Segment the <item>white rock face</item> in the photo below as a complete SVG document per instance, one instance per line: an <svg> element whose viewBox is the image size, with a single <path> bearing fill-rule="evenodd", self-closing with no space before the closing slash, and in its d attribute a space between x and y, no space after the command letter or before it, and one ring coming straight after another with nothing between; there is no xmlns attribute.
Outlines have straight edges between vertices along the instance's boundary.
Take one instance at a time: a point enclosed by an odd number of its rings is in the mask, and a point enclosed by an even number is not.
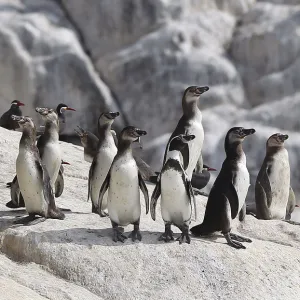
<svg viewBox="0 0 300 300"><path fill-rule="evenodd" d="M134 243L128 239L124 244L113 242L110 220L91 213L91 203L86 201L89 164L83 160L83 148L62 142L63 158L67 158L71 165L65 167L65 189L62 197L56 201L59 207L69 208L73 211L66 214L65 220L49 220L34 226L12 228L12 222L16 216L25 214L24 209L10 210L4 206L9 199L9 190L3 186L14 176L18 144L21 134L0 128L1 153L0 159L2 190L0 197L0 285L7 299L14 299L22 292L22 299L150 299L256 299L285 299L298 300L300 289L299 285L300 235L299 227L280 221L262 221L247 215L244 223L235 222L233 231L251 238L253 242L247 245L247 250L237 250L226 245L225 240L221 235L216 235L211 238L201 239L192 238L191 244L179 245L178 242L166 243L156 241L164 229L158 204L156 223L151 219L150 215L145 215L144 201L142 197L141 231L143 236L142 242ZM197 205L199 216L197 222L201 222L204 213L206 198L197 197ZM148 185L150 195L153 190L154 185ZM133 229L129 226L125 228L126 234ZM7 258L24 264L19 265ZM179 231L174 228L176 235Z"/></svg>

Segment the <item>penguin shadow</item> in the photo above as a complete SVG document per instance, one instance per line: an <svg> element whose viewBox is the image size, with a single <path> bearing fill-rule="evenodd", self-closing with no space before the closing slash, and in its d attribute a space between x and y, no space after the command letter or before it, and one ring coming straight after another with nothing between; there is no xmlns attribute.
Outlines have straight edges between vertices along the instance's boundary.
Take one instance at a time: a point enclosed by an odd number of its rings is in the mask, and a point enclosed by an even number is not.
<svg viewBox="0 0 300 300"><path fill-rule="evenodd" d="M128 237L122 244L120 241L116 242L112 241L113 233L112 228L95 229L87 228L70 228L70 229L46 231L41 233L37 232L29 232L27 235L30 240L31 238L36 239L46 240L51 243L55 243L59 244L64 243L68 243L86 246L86 247L91 248L95 245L105 246L112 247L122 247L131 245L144 244L150 244L163 245L168 244L163 241L159 241L158 239L162 232L145 231L141 231L142 239L141 241L133 241L129 238L130 230L125 232L124 235ZM180 245L176 239L180 234L174 234L175 240L168 243L169 244L173 244Z"/></svg>

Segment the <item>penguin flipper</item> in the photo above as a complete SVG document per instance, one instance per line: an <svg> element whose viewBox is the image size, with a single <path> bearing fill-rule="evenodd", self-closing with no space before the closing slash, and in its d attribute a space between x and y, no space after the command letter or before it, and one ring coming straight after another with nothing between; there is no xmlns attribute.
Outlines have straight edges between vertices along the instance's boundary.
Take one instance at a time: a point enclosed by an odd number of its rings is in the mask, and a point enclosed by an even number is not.
<svg viewBox="0 0 300 300"><path fill-rule="evenodd" d="M269 176L272 170L271 165L267 165L266 169L265 170L265 175L267 180L265 181L265 185L263 186L265 186L264 190L266 195L267 201L267 206L270 207L272 202L272 199L271 194L272 196L270 181Z"/></svg>
<svg viewBox="0 0 300 300"><path fill-rule="evenodd" d="M63 173L60 167L59 171L55 184L55 196L56 198L60 197L64 189L64 180Z"/></svg>
<svg viewBox="0 0 300 300"><path fill-rule="evenodd" d="M255 187L255 191L256 211L256 215L258 219L262 219L267 220L271 219L268 203L267 195L263 187L260 182L261 181L257 181Z"/></svg>
<svg viewBox="0 0 300 300"><path fill-rule="evenodd" d="M18 207L19 207L20 194L20 190L17 178L17 176L15 176L11 184L11 189L10 191L11 195L11 199L14 204Z"/></svg>
<svg viewBox="0 0 300 300"><path fill-rule="evenodd" d="M194 210L195 221L197 218L197 211L195 197L194 192L192 187L191 182L188 178L189 177L185 176L185 185L187 193L189 197L191 206L192 206L192 202L193 202Z"/></svg>
<svg viewBox="0 0 300 300"><path fill-rule="evenodd" d="M93 158L93 160L89 170L88 183L88 193L87 202L89 201L91 189L91 179L94 173L95 168L97 163L95 158Z"/></svg>
<svg viewBox="0 0 300 300"><path fill-rule="evenodd" d="M225 196L228 200L230 204L231 212L231 218L234 220L239 212L238 209L239 205L239 201L237 193L233 183L235 179L235 177L234 175L232 182L230 182L228 188L224 194Z"/></svg>
<svg viewBox="0 0 300 300"><path fill-rule="evenodd" d="M37 142L37 146L40 158L42 159L44 154L44 152L45 140L44 135L42 135L38 138Z"/></svg>
<svg viewBox="0 0 300 300"><path fill-rule="evenodd" d="M105 193L108 188L110 180L110 169L100 189L98 201L98 210L101 216L102 212L102 205L103 197Z"/></svg>
<svg viewBox="0 0 300 300"><path fill-rule="evenodd" d="M149 196L147 187L140 173L141 172L138 172L139 186L144 196L146 208L146 214L148 214L149 210Z"/></svg>
<svg viewBox="0 0 300 300"><path fill-rule="evenodd" d="M111 130L111 133L113 137L116 147L118 147L118 140L116 132L113 130Z"/></svg>
<svg viewBox="0 0 300 300"><path fill-rule="evenodd" d="M243 206L242 207L242 208L239 213L239 221L244 221L246 214L246 203L245 202Z"/></svg>
<svg viewBox="0 0 300 300"><path fill-rule="evenodd" d="M158 182L157 182L154 190L151 197L150 207L150 211L152 219L155 221L156 217L156 209L157 201L161 193L161 185L160 178Z"/></svg>

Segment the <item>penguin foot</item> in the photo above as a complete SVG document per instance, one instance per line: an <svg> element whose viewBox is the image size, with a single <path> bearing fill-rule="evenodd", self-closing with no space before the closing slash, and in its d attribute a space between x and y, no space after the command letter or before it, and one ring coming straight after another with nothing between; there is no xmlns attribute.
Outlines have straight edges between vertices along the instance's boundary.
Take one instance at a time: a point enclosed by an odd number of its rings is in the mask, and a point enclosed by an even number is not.
<svg viewBox="0 0 300 300"><path fill-rule="evenodd" d="M142 239L142 238L141 234L139 230L135 230L135 228L129 235L128 237L132 239L133 243L137 238L140 242Z"/></svg>
<svg viewBox="0 0 300 300"><path fill-rule="evenodd" d="M20 207L13 202L14 201L10 201L6 203L6 207L11 208L18 208Z"/></svg>
<svg viewBox="0 0 300 300"><path fill-rule="evenodd" d="M235 241L231 239L230 233L228 233L224 234L225 237L227 242L230 246L235 248L238 249L246 249L246 247L242 244L239 242Z"/></svg>
<svg viewBox="0 0 300 300"><path fill-rule="evenodd" d="M245 242L252 243L252 240L248 238L246 238L236 234L230 233L230 235L231 239L237 241L241 242Z"/></svg>
<svg viewBox="0 0 300 300"><path fill-rule="evenodd" d="M191 240L189 235L188 232L182 232L182 234L175 240L180 242L178 243L181 244L185 242L186 243L190 244Z"/></svg>
<svg viewBox="0 0 300 300"><path fill-rule="evenodd" d="M289 220L283 220L284 222L294 225L300 225L300 222Z"/></svg>
<svg viewBox="0 0 300 300"><path fill-rule="evenodd" d="M120 241L120 242L124 243L124 242L127 238L128 237L124 235L118 228L114 228L113 231L113 241L116 242Z"/></svg>
<svg viewBox="0 0 300 300"><path fill-rule="evenodd" d="M100 211L99 215L101 216L99 217L108 217L109 216L108 213L104 212L105 211Z"/></svg>
<svg viewBox="0 0 300 300"><path fill-rule="evenodd" d="M173 233L172 229L171 231L171 226L170 224L166 224L165 227L165 232L160 236L158 240L160 241L164 240L162 241L168 242L172 240L174 240Z"/></svg>

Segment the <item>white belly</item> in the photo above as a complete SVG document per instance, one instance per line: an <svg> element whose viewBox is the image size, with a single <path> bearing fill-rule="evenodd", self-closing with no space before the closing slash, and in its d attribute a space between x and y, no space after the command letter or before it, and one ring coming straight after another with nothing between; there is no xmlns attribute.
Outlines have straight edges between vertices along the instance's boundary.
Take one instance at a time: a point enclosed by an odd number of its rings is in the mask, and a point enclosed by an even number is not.
<svg viewBox="0 0 300 300"><path fill-rule="evenodd" d="M196 166L198 160L201 153L202 148L204 139L204 132L201 120L201 118L193 120L190 123L190 127L187 134L191 134L195 135L195 139L191 141L188 143L189 149L189 165L186 171L187 174L189 178L191 178L193 171Z"/></svg>
<svg viewBox="0 0 300 300"><path fill-rule="evenodd" d="M241 159L238 163L237 162L238 168L236 178L234 186L236 190L238 197L239 201L239 205L238 212L240 211L245 202L246 197L248 192L248 189L250 185L250 178L248 170L246 166L246 157L244 153Z"/></svg>
<svg viewBox="0 0 300 300"><path fill-rule="evenodd" d="M38 171L35 165L34 158L30 153L23 153L23 151L20 151L16 163L16 169L19 186L24 199L26 210L29 213L36 213L45 216L47 211L48 205L44 199L43 188L43 180Z"/></svg>
<svg viewBox="0 0 300 300"><path fill-rule="evenodd" d="M110 219L121 226L125 226L133 223L139 220L141 212L140 195L138 179L138 171L135 160L131 157L129 159L127 155L123 156L114 162L111 170L111 174L109 187L108 192L108 212Z"/></svg>
<svg viewBox="0 0 300 300"><path fill-rule="evenodd" d="M191 219L192 209L189 197L188 196L180 173L172 169L162 172L161 181L161 211L162 217L165 222L169 222L177 226L181 226L185 223L189 224Z"/></svg>
<svg viewBox="0 0 300 300"><path fill-rule="evenodd" d="M55 184L58 174L61 163L61 158L62 158L61 154L61 150L59 144L55 142L51 143L47 143L44 149L44 155L43 153L42 163L45 165L48 172L50 178L50 182L53 189L54 191L55 189Z"/></svg>
<svg viewBox="0 0 300 300"><path fill-rule="evenodd" d="M97 163L94 171L93 176L91 179L91 199L96 207L98 207L98 205L99 193L102 185L108 173L114 158L117 152L117 148L115 146L113 147L104 147L100 148L98 153L97 156ZM107 191L104 195L102 202L102 208L103 210L107 208Z"/></svg>
<svg viewBox="0 0 300 300"><path fill-rule="evenodd" d="M288 153L286 149L282 149L282 150L274 155L273 159L272 168L269 178L272 194L272 202L269 208L271 214L271 218L278 219L282 219L285 217L287 202L288 202L290 182L290 168L288 156Z"/></svg>

